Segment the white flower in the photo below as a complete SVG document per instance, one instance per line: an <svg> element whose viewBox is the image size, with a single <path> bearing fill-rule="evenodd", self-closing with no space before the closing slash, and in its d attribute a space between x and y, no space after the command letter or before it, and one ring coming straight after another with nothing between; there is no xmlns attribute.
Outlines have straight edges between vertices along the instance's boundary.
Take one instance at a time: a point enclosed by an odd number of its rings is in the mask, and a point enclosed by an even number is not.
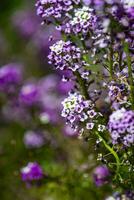
<svg viewBox="0 0 134 200"><path fill-rule="evenodd" d="M56 53L57 55L62 53L63 47L65 43L65 42L61 40L57 42L50 47L50 50Z"/></svg>
<svg viewBox="0 0 134 200"><path fill-rule="evenodd" d="M94 123L87 123L86 126L87 129L89 130L93 129L94 125Z"/></svg>
<svg viewBox="0 0 134 200"><path fill-rule="evenodd" d="M99 124L98 126L98 130L99 132L103 132L106 128L105 125L103 125Z"/></svg>
<svg viewBox="0 0 134 200"><path fill-rule="evenodd" d="M86 6L82 7L84 8L76 9L75 11L75 15L71 22L70 21L71 25L74 25L78 23L83 23L88 21L91 17L91 13L89 13L93 10L91 9L90 9Z"/></svg>
<svg viewBox="0 0 134 200"><path fill-rule="evenodd" d="M134 0L122 0L122 4L123 3L128 7L134 7Z"/></svg>

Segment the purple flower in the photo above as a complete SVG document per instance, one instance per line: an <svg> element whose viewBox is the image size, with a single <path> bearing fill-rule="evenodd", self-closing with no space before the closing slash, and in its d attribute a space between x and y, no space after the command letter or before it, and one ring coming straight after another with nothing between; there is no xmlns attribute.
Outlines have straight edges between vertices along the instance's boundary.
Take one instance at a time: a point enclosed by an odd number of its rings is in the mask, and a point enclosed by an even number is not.
<svg viewBox="0 0 134 200"><path fill-rule="evenodd" d="M107 167L105 166L99 166L94 170L93 177L94 181L96 185L97 187L98 185L98 187L103 185L107 183L110 175L110 173Z"/></svg>
<svg viewBox="0 0 134 200"><path fill-rule="evenodd" d="M130 146L134 144L134 111L128 111L123 108L121 109L116 111L112 113L109 119L108 128L109 131L111 135L113 142L113 144L120 144L120 143L125 145L126 146Z"/></svg>
<svg viewBox="0 0 134 200"><path fill-rule="evenodd" d="M6 65L1 68L0 69L0 91L4 92L5 93L12 93L16 92L16 87L21 84L22 78L22 74L21 67L20 65L15 63L11 63L11 64Z"/></svg>
<svg viewBox="0 0 134 200"><path fill-rule="evenodd" d="M38 148L43 146L44 144L44 137L42 133L33 131L27 131L24 136L24 143L27 148Z"/></svg>
<svg viewBox="0 0 134 200"><path fill-rule="evenodd" d="M19 96L19 98L20 102L27 106L31 106L36 104L39 100L39 94L37 85L36 85L32 83L28 83L30 84L25 84L21 89Z"/></svg>
<svg viewBox="0 0 134 200"><path fill-rule="evenodd" d="M38 163L34 162L35 163L30 162L26 165L28 166L23 167L21 170L21 174L22 180L26 182L37 181L43 178L43 171L41 167Z"/></svg>

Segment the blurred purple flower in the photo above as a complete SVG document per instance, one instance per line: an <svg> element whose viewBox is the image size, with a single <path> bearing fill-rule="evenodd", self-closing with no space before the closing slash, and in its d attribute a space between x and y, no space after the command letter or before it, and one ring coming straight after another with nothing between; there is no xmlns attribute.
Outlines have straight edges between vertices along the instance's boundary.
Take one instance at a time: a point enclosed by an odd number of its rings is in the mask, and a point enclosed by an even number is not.
<svg viewBox="0 0 134 200"><path fill-rule="evenodd" d="M53 75L50 75L40 80L39 85L38 83L40 95L40 100L42 104L43 108L43 112L45 110L59 110L59 109L61 106L60 100L60 96L58 96L57 89L57 85L59 80L57 76Z"/></svg>
<svg viewBox="0 0 134 200"><path fill-rule="evenodd" d="M60 116L58 110L52 109L48 109L46 108L45 110L40 113L39 118L42 124L46 124L51 123L53 124L58 123L61 121Z"/></svg>
<svg viewBox="0 0 134 200"><path fill-rule="evenodd" d="M5 93L12 93L16 92L16 86L20 85L20 84L22 80L22 75L21 66L19 64L15 63L11 63L11 64L6 65L1 68L0 69L0 91L3 91Z"/></svg>
<svg viewBox="0 0 134 200"><path fill-rule="evenodd" d="M28 166L23 167L21 170L21 176L23 181L28 182L35 181L39 180L43 178L43 171L41 167L38 163L34 162L35 163L30 162L26 165Z"/></svg>
<svg viewBox="0 0 134 200"><path fill-rule="evenodd" d="M69 125L65 125L63 129L63 132L65 136L72 137L77 137L78 136L78 132L74 131Z"/></svg>
<svg viewBox="0 0 134 200"><path fill-rule="evenodd" d="M60 32L56 30L55 29L53 26L49 26L49 27L46 28L48 29L43 29L43 28L35 32L37 33L34 34L34 38L33 36L32 41L39 54L41 54L41 57L43 54L43 58L44 60L44 55L48 56L46 55L48 55L49 47L51 45L56 41L61 38Z"/></svg>
<svg viewBox="0 0 134 200"><path fill-rule="evenodd" d="M84 0L82 1L86 4L84 5L90 5L91 3L95 5L96 6L102 6L105 2L105 0Z"/></svg>
<svg viewBox="0 0 134 200"><path fill-rule="evenodd" d="M38 86L36 84L32 83L27 83L29 84L26 84L22 87L20 92L19 97L20 102L27 106L31 106L34 105L39 102L39 95Z"/></svg>
<svg viewBox="0 0 134 200"><path fill-rule="evenodd" d="M40 22L37 16L35 14L34 16L34 11L28 10L19 10L21 11L17 11L13 16L11 20L12 20L12 23L18 33L21 34L22 37L27 38L32 37L38 29L38 28L40 24Z"/></svg>
<svg viewBox="0 0 134 200"><path fill-rule="evenodd" d="M44 144L44 137L42 133L33 131L27 131L24 136L24 143L27 148L38 148L43 146Z"/></svg>
<svg viewBox="0 0 134 200"><path fill-rule="evenodd" d="M68 94L68 92L74 88L74 83L71 81L66 82L60 81L58 85L58 88L57 88L60 93L64 95Z"/></svg>
<svg viewBox="0 0 134 200"><path fill-rule="evenodd" d="M23 107L21 103L15 100L11 101L11 100L10 98L9 102L8 102L3 106L2 111L3 116L4 114L4 119L7 121L12 121L10 122L14 121L25 125L26 124L30 122L31 121L31 117L29 112L27 112L27 110L24 106Z"/></svg>
<svg viewBox="0 0 134 200"><path fill-rule="evenodd" d="M105 166L99 166L94 170L93 177L94 181L96 185L97 187L98 185L98 187L103 185L108 182L108 181L110 174L110 173L107 167Z"/></svg>
<svg viewBox="0 0 134 200"><path fill-rule="evenodd" d="M56 94L56 88L59 81L59 77L58 76L54 74L49 74L51 75L48 75L43 78L39 81L39 86L41 93L44 93L42 94L46 93L50 93L53 92L51 93L55 92Z"/></svg>

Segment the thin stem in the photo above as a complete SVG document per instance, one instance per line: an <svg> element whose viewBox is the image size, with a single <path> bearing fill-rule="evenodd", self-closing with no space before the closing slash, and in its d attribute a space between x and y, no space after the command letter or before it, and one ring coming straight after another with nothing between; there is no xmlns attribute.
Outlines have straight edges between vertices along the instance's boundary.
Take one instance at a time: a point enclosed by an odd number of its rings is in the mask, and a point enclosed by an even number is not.
<svg viewBox="0 0 134 200"><path fill-rule="evenodd" d="M75 74L77 78L77 80L79 83L80 88L82 93L85 97L87 99L89 99L88 89L86 85L85 80L83 79L78 71L76 71Z"/></svg>
<svg viewBox="0 0 134 200"><path fill-rule="evenodd" d="M134 110L134 82L132 72L131 59L130 50L129 52L129 47L128 43L125 45L126 49L125 47L126 51L127 59L128 71L130 86L130 91L131 99L132 107Z"/></svg>
<svg viewBox="0 0 134 200"><path fill-rule="evenodd" d="M112 32L111 34L111 42L110 47L109 60L109 69L111 80L113 77L113 53L114 55L113 46L113 41Z"/></svg>
<svg viewBox="0 0 134 200"><path fill-rule="evenodd" d="M119 171L120 167L121 163L120 165L120 160L117 154L114 150L114 149L110 147L102 136L97 132L96 133L96 134L100 140L101 140L108 151L110 151L110 152L114 157L116 161L116 176L119 175Z"/></svg>
<svg viewBox="0 0 134 200"><path fill-rule="evenodd" d="M119 53L119 69L122 70L123 69L122 66L122 58L123 54L122 49Z"/></svg>

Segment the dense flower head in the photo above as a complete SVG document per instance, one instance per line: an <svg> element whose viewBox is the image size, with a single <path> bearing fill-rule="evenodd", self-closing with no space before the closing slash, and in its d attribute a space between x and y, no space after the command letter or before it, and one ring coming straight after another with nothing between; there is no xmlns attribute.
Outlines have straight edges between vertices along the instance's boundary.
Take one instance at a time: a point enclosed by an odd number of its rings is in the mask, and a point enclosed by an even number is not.
<svg viewBox="0 0 134 200"><path fill-rule="evenodd" d="M0 68L0 91L2 91L6 93L11 93L16 91L16 86L20 85L22 80L22 73L20 65L13 63L6 65Z"/></svg>
<svg viewBox="0 0 134 200"><path fill-rule="evenodd" d="M69 41L65 42L61 40L60 40L50 47L50 53L48 57L49 61L49 64L53 64L56 68L56 69L65 70L70 70L74 72L76 71L76 70L80 72L82 77L85 79L86 79L89 74L89 72L85 70L84 69L85 66L87 66L87 63L82 60L82 57L83 53L80 48L75 45L71 42ZM85 77L85 73L86 71L87 75Z"/></svg>
<svg viewBox="0 0 134 200"><path fill-rule="evenodd" d="M38 163L34 162L32 162L34 163L30 162L26 165L28 166L23 167L21 170L21 174L22 180L26 182L37 181L43 178L43 171L41 167Z"/></svg>
<svg viewBox="0 0 134 200"><path fill-rule="evenodd" d="M86 122L88 125L88 122L92 121L97 114L94 110L93 107L94 107L93 103L89 100L85 100L85 99L81 94L77 93L69 93L69 96L62 102L63 108L62 112L62 116L66 118L67 122L71 124L71 127L77 130L83 128L81 127L82 123Z"/></svg>
<svg viewBox="0 0 134 200"><path fill-rule="evenodd" d="M30 83L23 85L23 86L20 91L19 98L20 102L27 106L31 106L35 104L39 101L39 94L37 85L32 83Z"/></svg>
<svg viewBox="0 0 134 200"><path fill-rule="evenodd" d="M35 131L37 132L33 131L27 131L24 136L24 143L27 148L38 148L43 146L44 144L44 137L42 133Z"/></svg>
<svg viewBox="0 0 134 200"><path fill-rule="evenodd" d="M123 108L112 113L109 119L108 128L112 138L114 144L120 143L118 144L124 144L126 146L130 146L134 144L134 111L128 111Z"/></svg>
<svg viewBox="0 0 134 200"><path fill-rule="evenodd" d="M74 8L74 6L79 4L80 2L80 0L37 0L36 6L37 8L37 15L41 16L44 20L46 20L50 21L52 17L53 18L56 19L60 19L60 18L65 16L68 12Z"/></svg>
<svg viewBox="0 0 134 200"><path fill-rule="evenodd" d="M93 9L90 8L86 6L82 6L84 7L76 9L74 11L74 15L70 21L65 24L65 28L64 29L65 33L69 34L73 33L74 34L79 34L84 36L85 34L85 36L95 29L97 26L97 18L95 14L93 13Z"/></svg>
<svg viewBox="0 0 134 200"><path fill-rule="evenodd" d="M94 181L96 185L97 187L98 185L98 187L103 185L107 183L110 175L110 173L107 167L105 166L99 166L94 170L93 177Z"/></svg>

